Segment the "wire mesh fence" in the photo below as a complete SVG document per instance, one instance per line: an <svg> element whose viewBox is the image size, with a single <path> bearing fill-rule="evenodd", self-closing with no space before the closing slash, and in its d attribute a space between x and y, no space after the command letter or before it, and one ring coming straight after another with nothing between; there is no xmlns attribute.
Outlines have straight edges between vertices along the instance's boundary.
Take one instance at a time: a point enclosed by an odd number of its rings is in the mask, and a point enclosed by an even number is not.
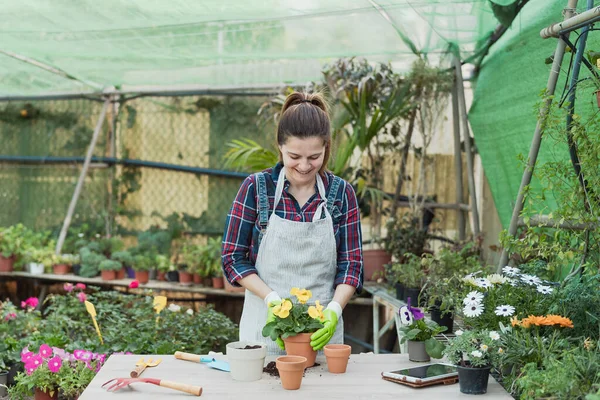
<svg viewBox="0 0 600 400"><path fill-rule="evenodd" d="M128 234L145 230L153 226L164 226L167 220L178 219L190 233L212 235L222 233L227 212L244 175L223 169L223 156L228 149L226 142L244 136L266 144L273 133L260 128L256 125L256 112L265 98L242 96L223 96L219 97L189 96L140 98L114 104L109 109L93 154L93 160L73 217L72 226L87 224L101 233ZM0 226L8 226L20 222L31 228L58 232L65 216L103 103L90 100L11 102L0 105L0 138L2 145L0 152Z"/></svg>

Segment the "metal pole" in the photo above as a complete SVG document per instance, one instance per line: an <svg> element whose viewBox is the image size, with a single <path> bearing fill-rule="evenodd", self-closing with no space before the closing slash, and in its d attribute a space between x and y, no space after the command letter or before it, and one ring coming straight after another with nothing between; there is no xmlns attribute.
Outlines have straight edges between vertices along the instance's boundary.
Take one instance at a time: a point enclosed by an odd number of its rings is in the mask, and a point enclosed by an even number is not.
<svg viewBox="0 0 600 400"><path fill-rule="evenodd" d="M524 203L525 189L530 183L541 144L542 134L544 127L544 120L552 103L552 96L555 90L565 51L566 44L562 39L558 39L553 62L547 83L546 89L547 97L540 110L536 127L533 137L526 167L523 174L521 183L512 215L508 232L510 236L515 236L517 231L519 216L523 208ZM577 4L577 0L568 0L564 18L566 20L572 17ZM503 249L498 266L498 272L508 261L508 253L506 249Z"/></svg>
<svg viewBox="0 0 600 400"><path fill-rule="evenodd" d="M565 13L565 19L561 22L545 28L540 31L540 36L545 39L552 37L559 37L559 34L564 34L580 28L584 26L600 20L600 7L593 8L574 16L575 12L575 6L573 7L567 6ZM569 17L566 17L568 13Z"/></svg>
<svg viewBox="0 0 600 400"><path fill-rule="evenodd" d="M473 232L475 236L480 234L479 216L478 209L475 185L473 163L473 159L471 149L471 144L470 133L467 114L466 102L464 92L461 64L458 53L455 53L454 60L456 79L456 88L459 106L459 110L463 126L464 139L464 143L467 161L467 172L469 192L470 192L472 218L473 224Z"/></svg>
<svg viewBox="0 0 600 400"><path fill-rule="evenodd" d="M462 154L460 146L460 123L459 108L457 90L457 79L455 79L452 91L452 108L453 122L454 144L455 178L456 182L456 204L464 204L463 193L463 187ZM459 236L459 240L463 241L466 237L465 227L465 215L463 211L457 208L457 227Z"/></svg>
<svg viewBox="0 0 600 400"><path fill-rule="evenodd" d="M55 251L57 255L61 253L62 247L64 243L68 229L70 225L72 217L74 213L76 205L82 189L84 181L88 171L95 146L105 118L107 110L110 104L110 98L107 98L104 103L94 131L90 145L88 149L84 163L76 185L76 187L73 195L62 227L60 232Z"/></svg>

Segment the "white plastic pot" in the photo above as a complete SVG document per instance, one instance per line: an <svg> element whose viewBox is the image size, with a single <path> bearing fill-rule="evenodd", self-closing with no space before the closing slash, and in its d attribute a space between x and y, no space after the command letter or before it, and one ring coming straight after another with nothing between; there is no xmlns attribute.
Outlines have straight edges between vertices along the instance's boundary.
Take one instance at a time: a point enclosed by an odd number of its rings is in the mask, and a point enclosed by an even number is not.
<svg viewBox="0 0 600 400"><path fill-rule="evenodd" d="M39 263L29 263L28 268L29 268L29 272L34 275L39 275L43 274L45 270L44 265L45 264Z"/></svg>
<svg viewBox="0 0 600 400"><path fill-rule="evenodd" d="M230 365L231 375L234 380L243 381L255 381L261 379L267 350L266 345L262 343L254 342L239 341L230 343L226 345L226 354ZM244 349L244 347L258 345L262 347L255 349Z"/></svg>

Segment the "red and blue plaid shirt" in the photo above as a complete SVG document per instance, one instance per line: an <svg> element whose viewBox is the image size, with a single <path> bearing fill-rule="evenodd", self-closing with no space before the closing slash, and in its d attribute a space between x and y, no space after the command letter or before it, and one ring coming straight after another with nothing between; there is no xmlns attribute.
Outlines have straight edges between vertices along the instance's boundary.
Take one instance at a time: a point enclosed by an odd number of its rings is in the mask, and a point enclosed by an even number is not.
<svg viewBox="0 0 600 400"><path fill-rule="evenodd" d="M258 194L255 174L244 179L228 215L223 239L222 254L223 271L227 280L235 286L240 286L236 281L248 275L257 273L255 266L258 250L257 242L260 230L258 214ZM363 281L363 266L361 228L358 204L353 186L342 180L335 198L333 208L338 210L332 214L334 234L337 246L337 270L334 285L347 284L357 288L357 292L361 292ZM288 192L289 184L286 180L282 197L275 211L277 215L285 219L301 222L311 222L319 204L327 199L322 199L315 186L315 193L301 208L296 200ZM273 208L275 189L282 165L281 163L264 171L269 203L269 215ZM326 171L324 183L327 196L334 175Z"/></svg>

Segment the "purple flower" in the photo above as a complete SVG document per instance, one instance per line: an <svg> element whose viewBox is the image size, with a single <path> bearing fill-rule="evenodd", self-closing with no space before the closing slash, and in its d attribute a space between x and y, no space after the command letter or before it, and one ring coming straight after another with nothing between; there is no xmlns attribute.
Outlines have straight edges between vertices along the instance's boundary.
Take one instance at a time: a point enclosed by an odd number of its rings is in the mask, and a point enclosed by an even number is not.
<svg viewBox="0 0 600 400"><path fill-rule="evenodd" d="M59 356L55 356L49 360L48 361L48 367L51 372L55 373L59 371L62 365L62 361L60 357Z"/></svg>
<svg viewBox="0 0 600 400"><path fill-rule="evenodd" d="M419 308L411 306L411 299L412 298L408 297L407 302L407 307L408 309L411 313L414 319L415 320L419 320L424 318L424 313Z"/></svg>

